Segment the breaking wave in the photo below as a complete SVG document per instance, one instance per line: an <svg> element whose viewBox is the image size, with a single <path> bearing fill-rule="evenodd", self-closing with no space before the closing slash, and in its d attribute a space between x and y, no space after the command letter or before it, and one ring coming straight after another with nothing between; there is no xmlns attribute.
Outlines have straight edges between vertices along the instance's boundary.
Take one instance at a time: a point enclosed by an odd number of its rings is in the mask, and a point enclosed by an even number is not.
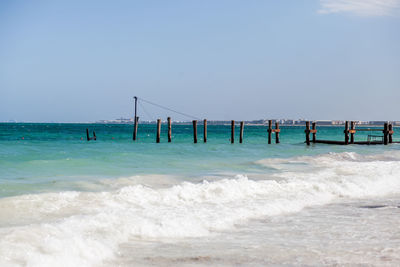
<svg viewBox="0 0 400 267"><path fill-rule="evenodd" d="M251 219L297 212L308 206L321 205L337 201L343 198L358 198L380 196L399 193L400 187L400 153L392 152L378 155L362 155L354 153L332 153L315 156L298 157L285 159L266 159L255 162L262 165L279 168L280 172L266 175L264 180L252 180L243 175L211 182L194 183L186 182L162 188L156 188L139 184L129 184L129 180L124 181L123 187L105 192L68 192L25 195L0 199L0 266L24 265L35 266L92 266L117 255L119 245L133 239L166 240L213 235L221 231L234 231L236 225L245 223Z"/></svg>

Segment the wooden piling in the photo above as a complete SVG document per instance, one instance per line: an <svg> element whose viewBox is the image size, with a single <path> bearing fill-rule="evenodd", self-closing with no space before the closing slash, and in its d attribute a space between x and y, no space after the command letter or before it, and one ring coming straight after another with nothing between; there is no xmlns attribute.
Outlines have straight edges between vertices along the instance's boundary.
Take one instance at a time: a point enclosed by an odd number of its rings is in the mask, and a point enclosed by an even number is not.
<svg viewBox="0 0 400 267"><path fill-rule="evenodd" d="M157 119L157 132L156 139L156 143L160 143L160 139L161 125L161 119Z"/></svg>
<svg viewBox="0 0 400 267"><path fill-rule="evenodd" d="M135 119L134 125L133 140L136 141L137 139L137 133L138 125L139 117L136 116Z"/></svg>
<svg viewBox="0 0 400 267"><path fill-rule="evenodd" d="M271 144L272 142L272 120L269 120L268 123L268 144Z"/></svg>
<svg viewBox="0 0 400 267"><path fill-rule="evenodd" d="M90 141L89 131L87 127L86 129L87 139L87 141Z"/></svg>
<svg viewBox="0 0 400 267"><path fill-rule="evenodd" d="M345 145L348 145L349 143L349 121L346 121L345 124L345 128L344 132L345 136Z"/></svg>
<svg viewBox="0 0 400 267"><path fill-rule="evenodd" d="M135 103L134 114L134 128L133 137L133 141L136 141L137 137L137 127L138 123L137 110L137 101L138 99L135 95L134 99Z"/></svg>
<svg viewBox="0 0 400 267"><path fill-rule="evenodd" d="M243 139L244 127L244 121L241 121L240 124L240 137L239 142L242 143L243 143Z"/></svg>
<svg viewBox="0 0 400 267"><path fill-rule="evenodd" d="M92 139L96 141L97 139L95 132L94 130L93 133L93 138Z"/></svg>
<svg viewBox="0 0 400 267"><path fill-rule="evenodd" d="M388 127L389 133L389 143L393 143L392 134L393 136L393 125L391 122Z"/></svg>
<svg viewBox="0 0 400 267"><path fill-rule="evenodd" d="M193 131L194 143L197 143L197 120L193 120Z"/></svg>
<svg viewBox="0 0 400 267"><path fill-rule="evenodd" d="M234 142L235 125L235 121L233 119L231 122L231 144L235 143Z"/></svg>
<svg viewBox="0 0 400 267"><path fill-rule="evenodd" d="M306 143L309 147L310 143L310 121L306 121L306 131L305 129L306 137Z"/></svg>
<svg viewBox="0 0 400 267"><path fill-rule="evenodd" d="M172 138L171 137L172 129L171 122L171 118L169 117L167 118L168 126L168 142L171 142Z"/></svg>
<svg viewBox="0 0 400 267"><path fill-rule="evenodd" d="M384 137L384 145L387 145L388 143L388 123L386 123L388 122L384 123L384 127L383 131Z"/></svg>
<svg viewBox="0 0 400 267"><path fill-rule="evenodd" d="M312 134L312 142L315 143L316 141L316 122L312 122L312 131L313 129Z"/></svg>
<svg viewBox="0 0 400 267"><path fill-rule="evenodd" d="M350 126L351 131L350 132L350 144L354 144L354 139L355 133L354 129L355 131L355 122L353 121L351 121Z"/></svg>
<svg viewBox="0 0 400 267"><path fill-rule="evenodd" d="M276 140L276 144L280 143L279 136L280 131L279 126L279 122L276 122L275 125L275 130L276 128L275 134Z"/></svg>
<svg viewBox="0 0 400 267"><path fill-rule="evenodd" d="M207 141L207 121L208 120L204 119L203 126L203 138L205 144Z"/></svg>

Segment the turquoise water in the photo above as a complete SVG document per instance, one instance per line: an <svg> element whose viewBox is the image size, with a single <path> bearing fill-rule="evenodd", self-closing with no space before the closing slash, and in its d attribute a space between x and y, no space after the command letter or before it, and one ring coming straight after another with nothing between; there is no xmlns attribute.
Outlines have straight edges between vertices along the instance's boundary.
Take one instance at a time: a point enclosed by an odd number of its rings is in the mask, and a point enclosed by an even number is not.
<svg viewBox="0 0 400 267"><path fill-rule="evenodd" d="M208 126L208 141L205 145L202 138L203 128L199 124L198 131L198 144L193 144L192 125L172 125L172 143L167 143L167 125L162 125L161 143L155 143L155 135L156 125L139 125L137 142L132 141L132 125L104 124L45 124L13 123L11 124L0 124L0 197L30 193L63 190L87 190L76 183L80 181L96 181L97 179L127 177L146 174L156 174L182 176L184 180L195 181L204 177L225 174L265 173L272 170L253 162L266 158L285 158L303 155L314 155L332 152L354 151L358 153L380 153L387 150L398 149L398 145L382 146L336 146L319 144L308 147L304 144L305 136L303 127L281 127L280 144L267 145L267 128L263 126L246 126L244 133L244 144L238 144L239 127L236 127L236 144L230 144L230 126ZM343 127L318 127L318 139L343 140ZM96 131L97 141L86 142L86 128ZM356 134L356 140L366 140L367 133Z"/></svg>

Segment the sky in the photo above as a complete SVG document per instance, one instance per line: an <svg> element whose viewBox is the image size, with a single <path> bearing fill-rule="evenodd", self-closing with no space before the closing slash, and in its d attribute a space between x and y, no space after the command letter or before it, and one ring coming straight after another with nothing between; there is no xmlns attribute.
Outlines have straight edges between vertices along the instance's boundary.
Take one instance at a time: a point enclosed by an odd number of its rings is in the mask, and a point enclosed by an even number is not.
<svg viewBox="0 0 400 267"><path fill-rule="evenodd" d="M133 117L133 95L199 118L222 120L245 120L282 118L320 120L400 120L400 0L183 0L104 1L50 0L2 0L0 4L0 121L53 122L92 122L97 120ZM176 121L190 118L154 107L140 100L139 115L142 120L171 117Z"/></svg>

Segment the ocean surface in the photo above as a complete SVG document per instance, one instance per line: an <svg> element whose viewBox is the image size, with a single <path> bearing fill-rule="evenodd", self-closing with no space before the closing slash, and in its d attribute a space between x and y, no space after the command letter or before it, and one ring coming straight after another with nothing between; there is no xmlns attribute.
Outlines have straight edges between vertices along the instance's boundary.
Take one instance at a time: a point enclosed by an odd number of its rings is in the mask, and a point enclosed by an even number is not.
<svg viewBox="0 0 400 267"><path fill-rule="evenodd" d="M155 125L139 125L138 141L132 142L133 125L97 124L56 124L2 123L0 127L0 266L260 266L264 265L283 266L303 265L310 266L400 266L400 144L367 146L355 145L341 146L318 144L306 147L304 127L281 127L280 144L267 145L267 128L260 126L245 126L243 145L238 143L238 126L234 145L230 143L230 126L208 126L208 142L204 144L202 138L202 126L198 125L199 143L193 144L192 125L172 125L172 143L167 142L166 125L162 126L161 143L155 143ZM343 140L343 127L319 127L317 137L322 139ZM97 141L86 141L86 128L96 131ZM356 133L356 140L366 140L368 133ZM394 138L399 141L396 127Z"/></svg>

